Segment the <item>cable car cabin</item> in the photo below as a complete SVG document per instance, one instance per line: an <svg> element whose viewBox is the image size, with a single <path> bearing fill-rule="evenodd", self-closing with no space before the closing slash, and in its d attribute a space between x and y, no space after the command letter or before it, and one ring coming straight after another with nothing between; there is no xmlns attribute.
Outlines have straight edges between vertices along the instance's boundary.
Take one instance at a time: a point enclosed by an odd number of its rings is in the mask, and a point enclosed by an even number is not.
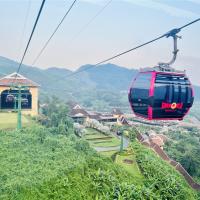
<svg viewBox="0 0 200 200"><path fill-rule="evenodd" d="M129 94L129 101L132 109L134 113L138 116L151 120L168 120L175 119L182 120L192 106L194 98L193 94L193 90L190 82L184 73L181 74L172 72L165 72L150 71L146 72L140 72L133 82L130 89Z"/></svg>
<svg viewBox="0 0 200 200"><path fill-rule="evenodd" d="M22 98L21 101L22 106L26 106L24 107L28 106L29 102L27 98Z"/></svg>
<svg viewBox="0 0 200 200"><path fill-rule="evenodd" d="M6 101L7 103L10 102L14 102L15 98L14 95L10 94L9 93L6 97Z"/></svg>

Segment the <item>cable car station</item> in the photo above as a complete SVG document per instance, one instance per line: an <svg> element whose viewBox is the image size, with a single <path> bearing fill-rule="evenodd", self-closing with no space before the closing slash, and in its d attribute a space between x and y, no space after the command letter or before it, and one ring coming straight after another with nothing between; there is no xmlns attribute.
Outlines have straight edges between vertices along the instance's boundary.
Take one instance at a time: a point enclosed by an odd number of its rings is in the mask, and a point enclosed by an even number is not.
<svg viewBox="0 0 200 200"><path fill-rule="evenodd" d="M18 108L18 104L20 104L19 106L21 107L22 113L23 114L29 115L33 116L38 115L38 89L39 85L31 80L21 75L16 73L12 73L12 74L6 76L0 79L0 112L14 111Z"/></svg>

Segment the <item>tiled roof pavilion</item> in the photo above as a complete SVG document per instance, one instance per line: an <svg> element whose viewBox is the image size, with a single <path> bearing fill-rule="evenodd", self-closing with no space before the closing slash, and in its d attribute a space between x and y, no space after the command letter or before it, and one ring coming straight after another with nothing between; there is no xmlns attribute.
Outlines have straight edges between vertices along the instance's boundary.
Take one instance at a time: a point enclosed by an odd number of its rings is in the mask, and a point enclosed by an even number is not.
<svg viewBox="0 0 200 200"><path fill-rule="evenodd" d="M11 74L4 77L0 79L0 86L12 86L14 84L19 84L23 86L35 87L39 87L39 85L31 80L25 77L18 73L15 72Z"/></svg>

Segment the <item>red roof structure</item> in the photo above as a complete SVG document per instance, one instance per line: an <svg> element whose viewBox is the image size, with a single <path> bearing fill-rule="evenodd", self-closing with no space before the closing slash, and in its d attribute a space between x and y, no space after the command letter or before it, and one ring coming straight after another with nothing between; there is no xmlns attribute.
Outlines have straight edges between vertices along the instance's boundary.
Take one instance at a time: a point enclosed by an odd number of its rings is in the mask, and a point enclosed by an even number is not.
<svg viewBox="0 0 200 200"><path fill-rule="evenodd" d="M39 87L39 85L31 80L23 76L22 75L15 72L0 79L0 86L12 86L16 84L19 85L33 87Z"/></svg>

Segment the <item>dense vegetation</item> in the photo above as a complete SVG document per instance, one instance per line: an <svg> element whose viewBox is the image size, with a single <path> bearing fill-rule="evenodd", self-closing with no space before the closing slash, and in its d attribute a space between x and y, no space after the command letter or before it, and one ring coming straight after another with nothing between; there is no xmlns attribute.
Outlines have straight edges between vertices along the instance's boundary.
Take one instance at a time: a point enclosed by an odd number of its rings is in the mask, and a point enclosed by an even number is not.
<svg viewBox="0 0 200 200"><path fill-rule="evenodd" d="M50 133L47 129L36 125L35 127L27 128L20 131L0 132L1 142L0 146L1 150L0 156L1 160L0 167L0 199L6 200L7 199L62 199L95 199L98 195L100 199L106 199L104 197L114 195L114 188L116 191L116 196L120 195L122 189L127 190L124 183L131 184L131 179L127 174L112 164L110 160L100 158L93 150L89 148L88 144L81 140L77 139L73 135L67 136L60 134L59 135ZM119 189L119 194L117 193Z"/></svg>
<svg viewBox="0 0 200 200"><path fill-rule="evenodd" d="M0 167L0 199L6 200L19 199L19 200L32 199L94 199L142 199L171 199L172 195L178 199L195 199L194 194L184 182L173 170L168 167L157 158L146 150L137 152L137 157L141 167L146 178L143 185L137 183L133 176L113 163L110 159L101 157L93 150L89 147L88 143L75 137L73 133L63 134L61 131L59 134L53 133L46 128L37 125L32 127L23 129L20 131L1 131L0 134L0 156L1 160ZM164 173L172 174L169 177L163 177L162 174L156 171L158 164ZM157 159L150 165L144 165L146 158L151 159Z"/></svg>
<svg viewBox="0 0 200 200"><path fill-rule="evenodd" d="M165 144L164 148L165 150L171 158L181 163L183 167L187 170L188 173L192 176L200 183L200 158L199 154L200 150L200 129L199 127L195 127L195 124L200 125L199 116L200 116L199 103L196 103L192 109L190 114L186 119L185 121L190 123L193 127L191 126L179 127L168 129L170 130L164 133L171 139Z"/></svg>
<svg viewBox="0 0 200 200"><path fill-rule="evenodd" d="M153 130L157 133L161 133L165 134L168 138L168 141L165 143L164 148L165 152L169 155L170 158L175 160L180 163L195 180L199 183L200 183L200 158L199 154L200 150L200 126L199 115L200 117L199 103L195 103L194 107L192 109L190 114L185 118L184 122L186 122L187 123L183 127L176 123L176 122L172 124L165 129L165 127L159 126L146 125L142 124L137 128L143 133Z"/></svg>
<svg viewBox="0 0 200 200"><path fill-rule="evenodd" d="M190 126L190 128L183 130L185 129L178 129L173 131L169 131L168 135L173 140L168 141L166 144L165 149L170 157L181 163L183 167L187 170L189 174L195 178L200 181L200 167L199 169L200 163L200 158L199 154L200 150L200 130L196 128L191 128Z"/></svg>
<svg viewBox="0 0 200 200"><path fill-rule="evenodd" d="M136 154L136 159L141 170L146 179L145 184L149 189L149 191L153 194L150 199L184 199L190 199L190 200L198 198L195 193L192 189L190 189L188 185L184 179L173 167L169 165L164 161L159 158L155 153L149 149L147 149L136 142L133 143L133 148Z"/></svg>
<svg viewBox="0 0 200 200"><path fill-rule="evenodd" d="M175 170L171 168L148 150L134 142L133 147L137 161L144 176L141 176L137 168L137 173L133 173L112 162L111 159L101 156L92 149L86 141L75 136L71 120L67 116L67 106L54 98L49 100L49 106L43 108L43 115L36 120L44 125L36 125L17 131L0 131L0 199L5 200L35 200L40 199L45 200L49 199L86 200L94 199L103 200L108 200L112 199L121 200L129 200L131 199L142 200L173 199L196 199L195 194ZM121 127L125 134L129 132L133 141L135 137L135 132ZM169 174L169 176L163 176L163 174ZM138 181L140 175L142 179Z"/></svg>

